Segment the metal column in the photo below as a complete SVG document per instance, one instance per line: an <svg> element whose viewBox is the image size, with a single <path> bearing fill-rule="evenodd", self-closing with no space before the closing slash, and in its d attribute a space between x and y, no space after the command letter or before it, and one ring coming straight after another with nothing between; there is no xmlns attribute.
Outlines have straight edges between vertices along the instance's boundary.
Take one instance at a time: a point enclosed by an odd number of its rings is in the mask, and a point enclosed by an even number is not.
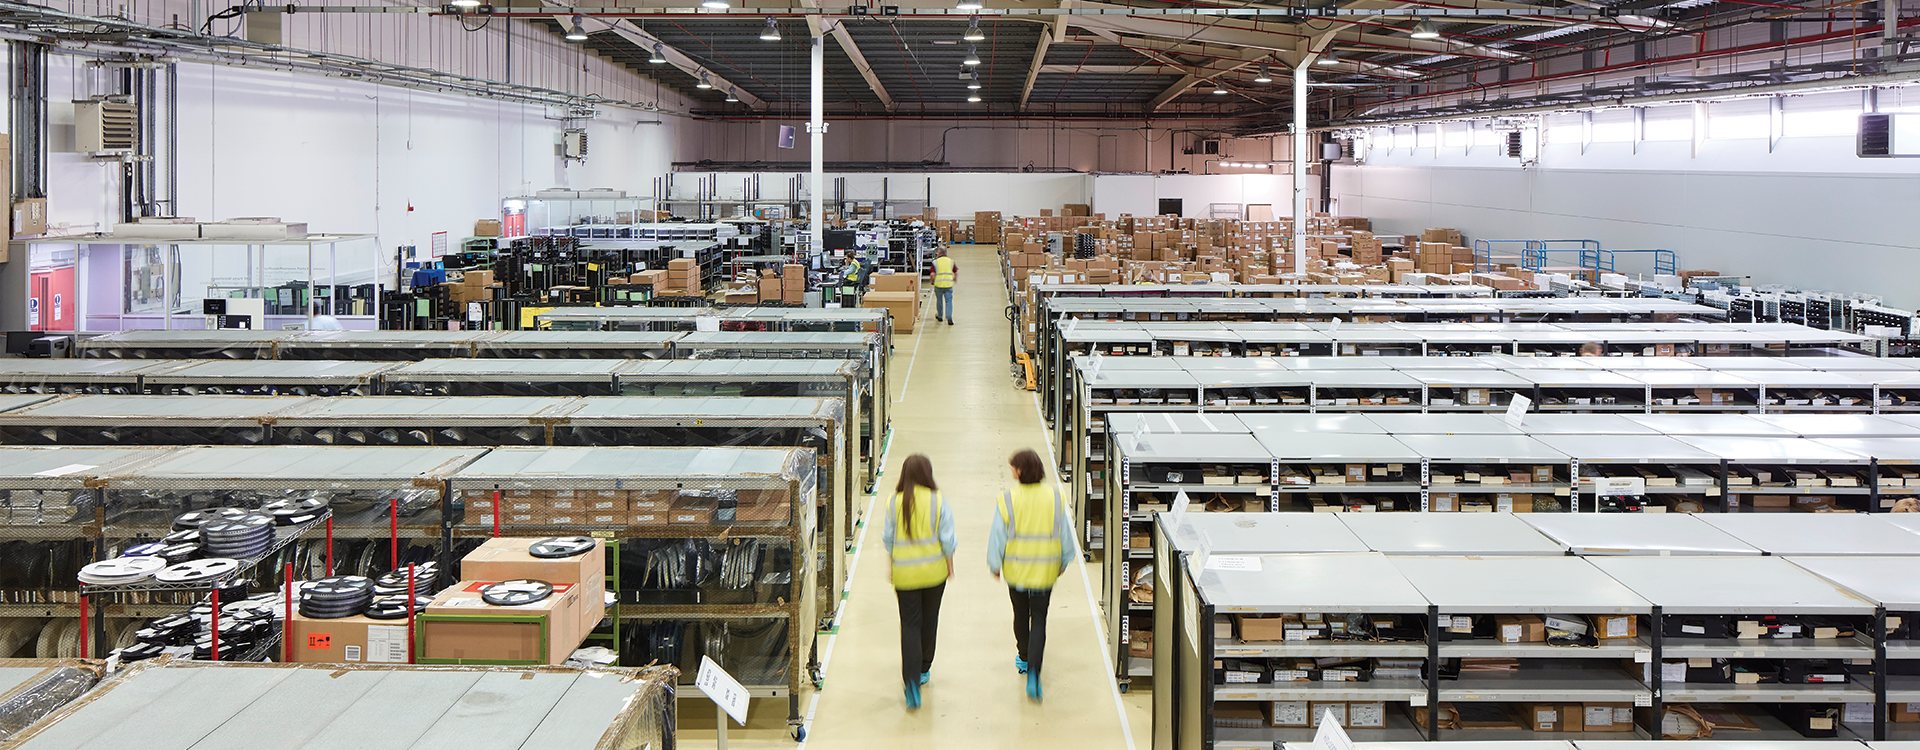
<svg viewBox="0 0 1920 750"><path fill-rule="evenodd" d="M824 36L813 36L811 41L810 108L810 121L809 126L811 157L810 188L810 253L817 255L824 250L823 169L823 145L825 125L823 120Z"/></svg>
<svg viewBox="0 0 1920 750"><path fill-rule="evenodd" d="M1305 250L1307 230L1306 141L1308 70L1316 55L1306 54L1295 66L1293 72L1293 123L1291 137L1293 176L1292 214L1293 218L1292 243L1294 273L1304 275L1306 271Z"/></svg>

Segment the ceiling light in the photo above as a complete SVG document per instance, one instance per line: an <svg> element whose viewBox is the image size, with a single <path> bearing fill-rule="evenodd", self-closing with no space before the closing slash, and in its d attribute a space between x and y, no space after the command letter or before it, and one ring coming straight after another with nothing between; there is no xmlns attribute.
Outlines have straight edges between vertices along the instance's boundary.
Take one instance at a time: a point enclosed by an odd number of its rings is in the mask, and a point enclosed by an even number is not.
<svg viewBox="0 0 1920 750"><path fill-rule="evenodd" d="M967 102L977 103L983 100L981 98L977 93L973 93L968 96Z"/></svg>
<svg viewBox="0 0 1920 750"><path fill-rule="evenodd" d="M962 40L974 42L985 40L985 36L979 26L979 20L977 16L973 16L970 20L969 26L962 36Z"/></svg>
<svg viewBox="0 0 1920 750"><path fill-rule="evenodd" d="M1336 65L1344 62L1334 51L1328 50L1318 59L1318 64L1326 66Z"/></svg>
<svg viewBox="0 0 1920 750"><path fill-rule="evenodd" d="M960 0L955 7L959 10L966 10L970 11L983 9L984 6L982 0Z"/></svg>
<svg viewBox="0 0 1920 750"><path fill-rule="evenodd" d="M963 60L963 64L969 66L977 66L981 64L976 48L970 45L967 57Z"/></svg>
<svg viewBox="0 0 1920 750"><path fill-rule="evenodd" d="M740 101L737 96L737 90L733 88L729 88L726 99L727 102L738 102Z"/></svg>
<svg viewBox="0 0 1920 750"><path fill-rule="evenodd" d="M1229 93L1223 84L1215 82L1212 93L1216 95L1224 95Z"/></svg>
<svg viewBox="0 0 1920 750"><path fill-rule="evenodd" d="M971 74L967 86L968 90L978 90L982 87L979 82L977 74Z"/></svg>
<svg viewBox="0 0 1920 750"><path fill-rule="evenodd" d="M774 17L770 16L766 19L766 27L760 35L760 39L768 41L781 41L781 35Z"/></svg>
<svg viewBox="0 0 1920 750"><path fill-rule="evenodd" d="M668 63L664 53L664 45L661 43L655 43L652 47L652 52L648 62L655 65Z"/></svg>
<svg viewBox="0 0 1920 750"><path fill-rule="evenodd" d="M703 0L701 7L709 9L726 9L730 7L729 3L725 0Z"/></svg>
<svg viewBox="0 0 1920 750"><path fill-rule="evenodd" d="M703 71L700 75L696 88L701 89L712 89L713 87L709 80L707 73Z"/></svg>
<svg viewBox="0 0 1920 750"><path fill-rule="evenodd" d="M480 0L451 0L451 5L460 8L473 8L477 7L481 4Z"/></svg>
<svg viewBox="0 0 1920 750"><path fill-rule="evenodd" d="M1272 83L1272 79L1267 65L1261 64L1259 67L1259 72L1257 76L1254 80L1257 83Z"/></svg>
<svg viewBox="0 0 1920 750"><path fill-rule="evenodd" d="M1411 38L1418 39L1435 39L1441 37L1437 24L1429 20L1423 20L1416 24L1410 34Z"/></svg>
<svg viewBox="0 0 1920 750"><path fill-rule="evenodd" d="M574 15L571 19L571 25L565 35L565 39L572 41L584 41L589 38L587 33L582 26L583 17L580 15Z"/></svg>

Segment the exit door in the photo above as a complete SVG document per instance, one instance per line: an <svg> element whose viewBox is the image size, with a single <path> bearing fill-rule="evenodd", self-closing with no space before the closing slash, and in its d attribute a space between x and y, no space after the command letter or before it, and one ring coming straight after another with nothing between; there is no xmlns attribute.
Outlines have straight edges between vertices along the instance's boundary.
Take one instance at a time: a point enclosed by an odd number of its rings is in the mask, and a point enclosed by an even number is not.
<svg viewBox="0 0 1920 750"><path fill-rule="evenodd" d="M1158 201L1158 210L1157 215L1164 216L1171 216L1180 217L1184 216L1183 207L1183 199L1177 198L1160 198Z"/></svg>
<svg viewBox="0 0 1920 750"><path fill-rule="evenodd" d="M66 265L47 269L30 270L29 283L29 329L36 331L74 331L74 291L75 275L73 266Z"/></svg>

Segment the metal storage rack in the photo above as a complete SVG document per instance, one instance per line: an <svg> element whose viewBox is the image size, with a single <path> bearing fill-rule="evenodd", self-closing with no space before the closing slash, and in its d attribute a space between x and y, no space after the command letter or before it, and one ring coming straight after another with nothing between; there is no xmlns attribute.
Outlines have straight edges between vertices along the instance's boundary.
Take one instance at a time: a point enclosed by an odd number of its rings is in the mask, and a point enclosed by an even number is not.
<svg viewBox="0 0 1920 750"><path fill-rule="evenodd" d="M1766 402L1763 384L1755 380L1716 370L1645 370L1634 372L1617 373L1646 385L1647 390L1646 401L1651 412L1711 412L1744 413L1756 411Z"/></svg>
<svg viewBox="0 0 1920 750"><path fill-rule="evenodd" d="M1769 704L1782 710L1821 711L1831 727L1839 724L1839 703L1878 703L1881 693L1850 676L1841 684L1749 684L1673 682L1667 672L1691 671L1689 660L1668 667L1666 661L1707 659L1707 672L1726 664L1722 659L1831 660L1876 659L1874 637L1780 638L1745 639L1709 637L1712 617L1818 617L1829 623L1845 622L1855 633L1866 632L1877 606L1778 557L1724 556L1687 557L1595 557L1587 561L1653 604L1650 632L1664 634L1654 640L1648 675L1652 678L1652 716L1661 717L1665 703ZM1748 716L1762 731L1741 733L1755 739L1796 739L1803 735L1772 716ZM1792 626L1809 627L1814 624L1791 619Z"/></svg>
<svg viewBox="0 0 1920 750"><path fill-rule="evenodd" d="M631 362L617 372L622 395L687 396L789 396L842 398L848 424L861 425L867 436L887 434L886 398L875 390L877 373L854 360L729 359L725 360L678 360ZM864 462L861 479L871 489L879 477L882 442L851 439L855 431L849 430L849 449Z"/></svg>
<svg viewBox="0 0 1920 750"><path fill-rule="evenodd" d="M801 724L799 696L804 680L818 682L814 627L818 619L815 513L817 460L805 449L743 448L579 448L495 449L455 474L447 485L462 502L520 492L535 502L555 491L627 492L629 502L659 502L688 507L690 523L634 523L606 530L620 539L622 566L632 559L640 569L654 568L649 558L676 559L702 546L721 563L722 574L704 582L662 569L638 576L623 576L616 614L636 645L619 649L630 660L654 658L680 665L697 664L706 638L667 639L694 646L667 649L673 653L645 655L648 628L630 622L696 622L717 632L725 645L714 658L757 697L788 698L790 728ZM536 525L502 526L503 533L544 535L551 527ZM720 518L729 495L737 502L733 523ZM738 520L742 508L753 508L753 520Z"/></svg>
<svg viewBox="0 0 1920 750"><path fill-rule="evenodd" d="M476 356L485 358L560 359L571 360L594 359L663 359L668 357L681 334L634 332L512 331L499 331L476 345Z"/></svg>
<svg viewBox="0 0 1920 750"><path fill-rule="evenodd" d="M872 415L867 433L860 436L861 449L865 455L881 455L888 440L890 399L889 364L891 352L880 335L873 333L809 333L697 332L688 334L674 344L675 357L706 360L771 359L822 359L851 360L860 363L864 377L861 409ZM868 478L870 489L878 474L878 467L870 464Z"/></svg>
<svg viewBox="0 0 1920 750"><path fill-rule="evenodd" d="M1682 512L1726 509L1726 478L1720 457L1665 435L1607 434L1544 434L1535 436L1543 444L1570 457L1577 512L1636 512L1648 507ZM1608 479L1621 480L1618 486L1603 481ZM1603 496L1600 487L1609 486Z"/></svg>
<svg viewBox="0 0 1920 750"><path fill-rule="evenodd" d="M209 396L190 398L135 396L69 396L32 406L0 413L0 443L11 445L167 445L197 444L262 445L268 441L269 425L276 419L331 400L257 396Z"/></svg>
<svg viewBox="0 0 1920 750"><path fill-rule="evenodd" d="M1819 370L1803 371L1728 371L1729 375L1741 377L1759 383L1764 389L1762 405L1768 413L1787 413L1811 411L1826 412L1870 412L1874 410L1877 396L1875 380L1888 373L1878 372L1830 372Z"/></svg>
<svg viewBox="0 0 1920 750"><path fill-rule="evenodd" d="M54 396L32 395L18 395L0 394L0 413L14 411L38 404L44 403L57 397Z"/></svg>
<svg viewBox="0 0 1920 750"><path fill-rule="evenodd" d="M1707 523L1698 514L1634 514L1581 513L1577 514L1531 514L1520 516L1522 520L1578 556L1632 556L1763 555L1762 551Z"/></svg>
<svg viewBox="0 0 1920 750"><path fill-rule="evenodd" d="M1312 381L1307 375L1289 370L1283 362L1267 357L1187 359L1177 363L1198 382L1203 397L1200 403L1201 409L1209 411L1293 411L1304 412L1309 410Z"/></svg>
<svg viewBox="0 0 1920 750"><path fill-rule="evenodd" d="M6 514L0 528L0 549L6 549L10 566L19 566L1 597L0 618L56 618L55 623L80 615L77 570L99 556L101 492L102 479L173 453L173 448L102 448L84 447L40 448L0 447L0 509ZM112 606L104 615L120 618L153 614L128 605Z"/></svg>
<svg viewBox="0 0 1920 750"><path fill-rule="evenodd" d="M849 450L844 406L838 398L731 397L725 398L624 397L578 399L552 427L553 446L749 447L768 446L811 449L818 463L818 527L823 533L823 630L837 620L849 571L845 556L849 546L854 501L859 497L860 482L856 456Z"/></svg>
<svg viewBox="0 0 1920 750"><path fill-rule="evenodd" d="M1578 370L1515 370L1516 374L1535 383L1534 408L1541 411L1612 412L1646 412L1648 404L1647 389L1645 384L1622 374L1604 371Z"/></svg>
<svg viewBox="0 0 1920 750"><path fill-rule="evenodd" d="M1434 604L1436 642L1431 665L1442 659L1515 659L1518 665L1510 671L1470 675L1463 664L1455 680L1437 679L1431 701L1442 708L1450 705L1463 712L1476 703L1612 704L1628 708L1650 704L1659 686L1642 680L1639 665L1650 661L1656 647L1650 636L1640 635L1629 622L1653 611L1653 605L1582 558L1561 556L1484 558L1432 557L1399 557L1389 560L1423 597ZM1611 616L1596 634L1597 645L1586 648L1558 647L1545 642L1509 642L1505 639L1472 640L1473 617L1490 615ZM1427 712L1427 737L1484 741L1513 736L1511 731L1476 731L1471 728L1441 732L1438 725L1439 711ZM1529 732L1533 739L1566 739L1560 732ZM1467 639L1448 639L1447 633L1461 633L1463 624ZM1589 736L1584 730L1565 734Z"/></svg>
<svg viewBox="0 0 1920 750"><path fill-rule="evenodd" d="M487 398L438 397L380 397L314 400L302 409L285 413L273 421L270 439L276 445L305 445L437 446L450 447L549 446L551 426L577 404L572 399L502 396Z"/></svg>
<svg viewBox="0 0 1920 750"><path fill-rule="evenodd" d="M1869 373L1856 373L1864 378L1870 376L1876 381L1875 394L1876 413L1901 414L1911 414L1920 411L1920 373L1879 372Z"/></svg>
<svg viewBox="0 0 1920 750"><path fill-rule="evenodd" d="M1869 505L1872 510L1892 509L1899 500L1920 497L1920 470L1914 466L1920 463L1920 439L1909 437L1865 437L1861 438L1830 438L1817 440L1823 445L1856 454L1870 456L1873 463L1873 500ZM1908 517L1905 513L1880 517L1885 520L1897 522Z"/></svg>
<svg viewBox="0 0 1920 750"><path fill-rule="evenodd" d="M1888 571L1905 567L1911 558L1859 556L1849 557L1795 557L1785 558L1790 562L1875 604L1874 633L1888 636L1875 638L1875 690L1879 698L1873 706L1873 737L1905 739L1920 737L1920 729L1909 722L1894 724L1887 709L1889 704L1920 702L1920 669L1915 669L1914 660L1920 659L1920 646L1911 635L1911 619L1920 615L1920 580L1910 576L1888 575ZM1905 638L1895 638L1893 633L1906 633ZM1876 742L1871 746L1878 748L1887 743Z"/></svg>
<svg viewBox="0 0 1920 750"><path fill-rule="evenodd" d="M1525 435L1489 434L1395 434L1397 440L1421 455L1422 505L1425 511L1490 511L1532 513L1555 513L1571 511L1572 467L1567 455Z"/></svg>
<svg viewBox="0 0 1920 750"><path fill-rule="evenodd" d="M1242 556L1240 569L1194 569L1194 560L1176 551L1158 551L1155 580L1165 582L1156 598L1154 666L1157 677L1154 699L1154 746L1266 750L1286 740L1312 737L1312 727L1220 727L1222 702L1255 701L1264 702L1365 701L1392 704L1382 712L1383 729L1348 729L1356 739L1421 739L1406 706L1426 705L1434 687L1428 679L1375 679L1363 682L1297 681L1266 683L1217 683L1215 663L1226 658L1427 658L1432 643L1307 640L1249 643L1220 632L1219 620L1228 615L1292 614L1395 615L1430 619L1431 604L1383 556L1368 553L1268 555Z"/></svg>
<svg viewBox="0 0 1920 750"><path fill-rule="evenodd" d="M141 374L167 365L160 362L132 361L10 358L0 360L0 394L11 395L43 394L48 395L90 394L129 395L141 392Z"/></svg>
<svg viewBox="0 0 1920 750"><path fill-rule="evenodd" d="M1313 411L1423 411L1426 399L1424 385L1418 380L1404 373L1388 370L1330 370L1313 373Z"/></svg>
<svg viewBox="0 0 1920 750"><path fill-rule="evenodd" d="M1424 408L1429 411L1500 411L1506 409L1516 395L1532 397L1535 383L1512 372L1495 370L1456 368L1441 370L1403 370L1402 372L1420 382L1425 390Z"/></svg>
<svg viewBox="0 0 1920 750"><path fill-rule="evenodd" d="M1513 513L1497 513L1484 517L1463 514L1406 513L1402 514L1348 514L1341 519L1372 551L1394 556L1467 555L1498 557L1565 555L1566 548L1522 521Z"/></svg>
<svg viewBox="0 0 1920 750"><path fill-rule="evenodd" d="M140 373L140 392L152 395L175 395L192 396L215 395L363 396L379 394L382 376L396 366L390 363L338 361L214 361L155 362L157 368Z"/></svg>
<svg viewBox="0 0 1920 750"><path fill-rule="evenodd" d="M1418 510L1423 507L1422 463L1417 452L1389 435L1372 432L1328 433L1274 429L1277 423L1324 424L1323 419L1290 415L1273 415L1263 420L1246 421L1258 443L1274 458L1274 498L1270 509L1277 511L1310 511L1317 512ZM1366 418L1355 414L1349 423Z"/></svg>
<svg viewBox="0 0 1920 750"><path fill-rule="evenodd" d="M1801 437L1812 438L1899 438L1920 437L1920 427L1883 417L1858 414L1797 414L1785 415L1770 414L1766 415L1753 415L1754 419L1766 424L1781 428Z"/></svg>
<svg viewBox="0 0 1920 750"><path fill-rule="evenodd" d="M695 331L701 319L720 317L721 311L715 308L645 307L561 307L535 315L536 327L556 331Z"/></svg>
<svg viewBox="0 0 1920 750"><path fill-rule="evenodd" d="M1055 462L1064 478L1072 482L1074 499L1084 519L1085 500L1097 493L1096 478L1087 472L1104 470L1107 459L1106 415L1120 412L1193 412L1200 408L1201 389L1195 378L1171 363L1149 358L1148 363L1167 364L1166 369L1126 367L1092 373L1092 378L1081 378L1083 391L1076 400L1073 418L1055 433Z"/></svg>
<svg viewBox="0 0 1920 750"><path fill-rule="evenodd" d="M1168 509L1183 497L1192 502L1218 502L1224 510L1238 502L1240 510L1269 511L1274 493L1273 458L1257 440L1246 434L1144 434L1144 444L1136 444L1134 434L1118 435L1109 428L1104 528L1106 541L1104 600L1109 603L1107 614L1107 646L1116 663L1116 678L1124 685L1134 676L1126 658L1134 605L1123 606L1137 560L1151 558L1152 512ZM1135 547L1136 539L1150 542ZM1136 493L1149 493L1144 499Z"/></svg>
<svg viewBox="0 0 1920 750"><path fill-rule="evenodd" d="M385 394L411 396L608 396L621 394L617 373L632 364L622 359L573 360L482 358L425 360L398 366L382 375Z"/></svg>
<svg viewBox="0 0 1920 750"><path fill-rule="evenodd" d="M1676 438L1722 459L1727 486L1729 510L1735 507L1776 510L1790 506L1805 510L1821 509L1865 511L1876 508L1878 495L1871 458L1802 438L1765 438L1702 436L1683 436Z"/></svg>
<svg viewBox="0 0 1920 750"><path fill-rule="evenodd" d="M128 330L92 337L77 339L77 356L83 358L119 359L274 359L276 344L304 334L300 331L202 330Z"/></svg>
<svg viewBox="0 0 1920 750"><path fill-rule="evenodd" d="M1098 450L1081 454L1085 460L1073 476L1085 477L1082 481L1074 482L1073 511L1076 523L1082 530L1083 548L1087 550L1105 549L1107 485L1107 444L1111 434L1125 441L1137 432L1148 435L1251 434L1240 419L1232 415L1161 411L1144 413L1115 413L1104 417L1097 432L1088 432L1088 438L1098 441Z"/></svg>
<svg viewBox="0 0 1920 750"><path fill-rule="evenodd" d="M1704 522L1768 554L1778 556L1890 556L1909 557L1920 556L1920 537L1906 529L1880 520L1885 516L1847 513L1833 514L1811 514L1805 517L1795 517L1791 523L1781 523L1765 514L1716 514L1700 516Z"/></svg>
<svg viewBox="0 0 1920 750"><path fill-rule="evenodd" d="M499 335L496 331L390 331L310 331L275 341L271 358L287 360L408 361L436 358L466 358L478 356L483 343Z"/></svg>

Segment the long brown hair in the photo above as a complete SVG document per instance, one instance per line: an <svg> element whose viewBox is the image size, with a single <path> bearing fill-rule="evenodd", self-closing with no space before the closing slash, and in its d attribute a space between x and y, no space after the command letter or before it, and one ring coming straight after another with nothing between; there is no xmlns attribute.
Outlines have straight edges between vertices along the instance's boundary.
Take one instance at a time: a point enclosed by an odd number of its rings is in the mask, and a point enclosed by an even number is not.
<svg viewBox="0 0 1920 750"><path fill-rule="evenodd" d="M914 515L914 505L915 491L917 487L924 487L932 491L937 491L937 486L934 480L930 459L923 454L912 454L903 461L899 480L896 485L896 491L902 498L902 517L907 528L902 530L905 536L910 538L912 533L911 528Z"/></svg>

